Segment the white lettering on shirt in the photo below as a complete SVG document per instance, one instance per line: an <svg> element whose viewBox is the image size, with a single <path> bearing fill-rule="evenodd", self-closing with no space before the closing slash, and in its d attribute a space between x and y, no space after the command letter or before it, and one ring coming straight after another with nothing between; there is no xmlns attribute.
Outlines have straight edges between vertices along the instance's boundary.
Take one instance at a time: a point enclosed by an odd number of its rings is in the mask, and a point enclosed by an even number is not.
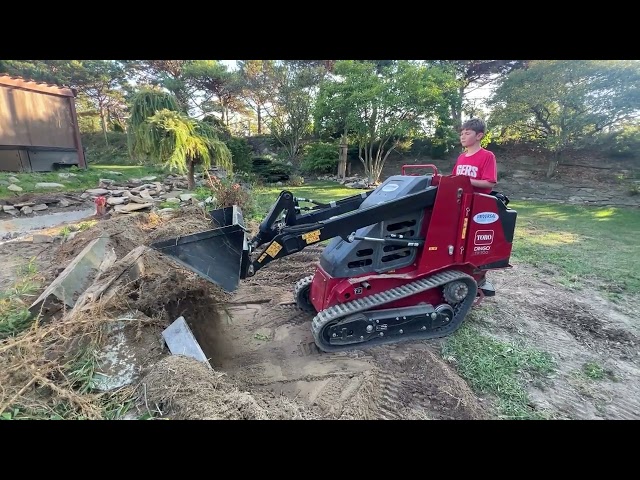
<svg viewBox="0 0 640 480"><path fill-rule="evenodd" d="M464 175L469 176L475 178L477 177L478 170L478 166L468 165L458 165L456 171L456 175Z"/></svg>

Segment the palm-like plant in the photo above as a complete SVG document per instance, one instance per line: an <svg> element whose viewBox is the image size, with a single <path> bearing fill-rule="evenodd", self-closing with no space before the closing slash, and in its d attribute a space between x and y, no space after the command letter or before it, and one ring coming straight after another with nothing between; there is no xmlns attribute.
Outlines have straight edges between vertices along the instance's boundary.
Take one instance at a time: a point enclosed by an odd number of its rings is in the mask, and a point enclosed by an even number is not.
<svg viewBox="0 0 640 480"><path fill-rule="evenodd" d="M147 143L140 136L138 130L141 125L150 117L162 109L167 109L173 111L179 111L179 107L177 101L173 95L157 88L149 87L145 87L136 92L133 96L130 103L130 114L127 131L128 135L128 145L130 154L132 158L148 158L150 153L146 147Z"/></svg>
<svg viewBox="0 0 640 480"><path fill-rule="evenodd" d="M217 133L211 125L191 119L178 112L162 109L142 123L138 130L138 137L141 144L153 157L157 158L171 170L177 170L182 173L187 173L188 179L188 187L191 191L195 185L194 172L197 165L207 168L213 163L229 172L232 172L232 155L225 143L218 139Z"/></svg>
<svg viewBox="0 0 640 480"><path fill-rule="evenodd" d="M194 172L197 165L207 168L213 163L229 172L232 172L232 155L225 143L221 141L213 124L192 119L179 111L177 102L172 95L156 90L146 90L138 93L132 102L132 112L129 124L130 147L132 154L141 154L159 161L172 170L187 174L189 190L193 190L195 186Z"/></svg>

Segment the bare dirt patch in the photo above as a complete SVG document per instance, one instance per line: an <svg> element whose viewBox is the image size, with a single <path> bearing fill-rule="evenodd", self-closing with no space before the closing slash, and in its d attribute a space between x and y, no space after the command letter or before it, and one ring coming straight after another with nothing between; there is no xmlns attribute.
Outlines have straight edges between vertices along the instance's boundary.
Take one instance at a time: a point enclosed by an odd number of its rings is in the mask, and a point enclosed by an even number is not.
<svg viewBox="0 0 640 480"><path fill-rule="evenodd" d="M0 286L3 290L10 287L19 277L21 272L31 264L39 272L43 272L43 277L52 268L52 264L55 248L52 244L35 244L30 241L13 241L0 244L0 264L3 266L0 269Z"/></svg>

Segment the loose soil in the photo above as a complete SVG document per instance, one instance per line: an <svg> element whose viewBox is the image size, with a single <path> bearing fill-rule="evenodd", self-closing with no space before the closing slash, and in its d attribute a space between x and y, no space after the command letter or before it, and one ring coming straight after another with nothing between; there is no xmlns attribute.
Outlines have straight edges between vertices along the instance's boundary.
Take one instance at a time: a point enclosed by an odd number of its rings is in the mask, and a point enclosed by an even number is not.
<svg viewBox="0 0 640 480"><path fill-rule="evenodd" d="M137 392L137 412L178 419L484 419L498 417L491 398L476 395L440 353L443 340L405 343L332 354L321 353L314 344L310 324L313 315L298 311L292 303L294 282L312 273L322 247L315 246L268 265L230 294L150 249L144 253L144 273L136 280L123 283L105 312L129 325L127 334L113 329L112 338L131 347L123 356L135 366L127 372ZM552 411L557 418L586 419L640 419L640 358L638 346L637 304L615 305L596 294L572 291L561 286L551 275L517 264L514 268L489 274L498 295L488 299L467 319L485 334L509 342L519 341L549 352L559 366L554 377L528 382L532 406ZM137 246L211 228L208 217L197 207L185 208L178 217L141 213L110 217L62 244L0 244L0 260L5 265L15 265L35 255L51 280L93 239L107 234L119 260ZM162 339L162 330L183 315L210 361L209 365L177 355L171 355ZM604 366L605 377L594 381L581 373L588 362ZM3 267L3 282L8 280L7 269Z"/></svg>

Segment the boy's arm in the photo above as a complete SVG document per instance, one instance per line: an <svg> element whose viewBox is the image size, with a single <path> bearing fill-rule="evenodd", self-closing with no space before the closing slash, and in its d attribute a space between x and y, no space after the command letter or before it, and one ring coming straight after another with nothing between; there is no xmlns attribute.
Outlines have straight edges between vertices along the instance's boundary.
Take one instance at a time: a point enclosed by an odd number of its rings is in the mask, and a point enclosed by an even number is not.
<svg viewBox="0 0 640 480"><path fill-rule="evenodd" d="M471 179L471 184L476 187L483 188L493 188L497 183L497 164L496 159L494 154L492 153L483 166L479 176L475 179Z"/></svg>

